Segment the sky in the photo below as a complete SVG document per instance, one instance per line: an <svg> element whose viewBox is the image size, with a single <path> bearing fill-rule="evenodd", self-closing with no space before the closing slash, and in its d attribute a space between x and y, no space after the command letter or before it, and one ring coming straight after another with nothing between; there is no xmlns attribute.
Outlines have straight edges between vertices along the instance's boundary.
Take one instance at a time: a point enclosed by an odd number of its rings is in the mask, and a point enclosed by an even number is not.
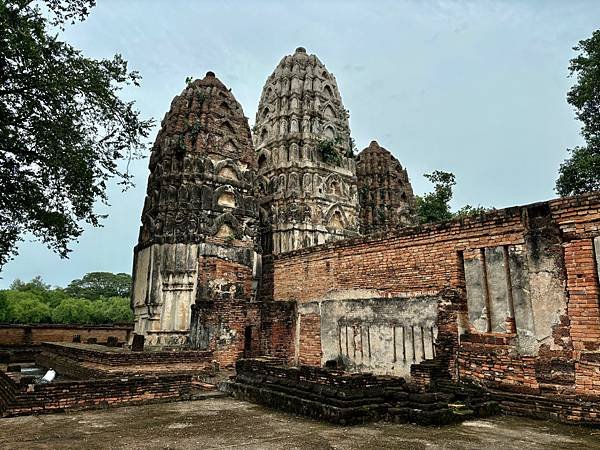
<svg viewBox="0 0 600 450"><path fill-rule="evenodd" d="M202 78L210 69L232 90L252 125L263 85L282 57L301 45L316 55L336 77L345 107L349 109L352 134L360 150L373 139L392 152L408 170L415 193L422 194L432 189L423 174L437 169L455 173L457 181L452 207L458 208L466 204L500 208L553 198L558 168L568 149L582 143L574 113L564 98L575 79L568 77L568 61L576 54L571 48L599 27L600 2L571 0L505 1L360 1L344 0L296 1L100 0L86 21L69 26L61 37L92 58L108 58L119 52L143 77L140 87L123 90L123 96L134 101L144 117L161 121L173 97L183 91L186 77ZM148 172L148 158L131 163L137 186L123 193L116 183L109 187L109 206L98 205L97 211L109 214L101 228L86 227L80 239L73 243L69 259L62 259L40 243L28 239L20 245L19 255L0 272L0 288L5 288L16 278L28 280L39 274L49 284L63 286L90 271L131 272L133 248L136 243ZM147 152L156 135L158 127L152 133Z"/></svg>

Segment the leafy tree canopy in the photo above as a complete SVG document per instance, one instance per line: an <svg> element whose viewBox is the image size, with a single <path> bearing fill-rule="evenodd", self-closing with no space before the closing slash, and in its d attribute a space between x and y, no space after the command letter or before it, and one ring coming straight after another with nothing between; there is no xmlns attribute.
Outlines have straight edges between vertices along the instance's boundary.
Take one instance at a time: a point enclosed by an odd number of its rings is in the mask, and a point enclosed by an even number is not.
<svg viewBox="0 0 600 450"><path fill-rule="evenodd" d="M81 52L59 38L58 33L66 24L84 20L94 5L94 0L0 0L0 187L0 267L16 253L17 243L27 231L64 257L69 253L68 243L82 234L82 222L97 226L102 216L94 211L95 201L107 202L106 185L109 178L116 178L127 187L131 182L130 176L120 163L141 155L143 144L153 124L152 120L142 120L133 103L120 99L119 94L124 85L137 85L140 77L137 72L128 70L127 62L118 54L109 59L97 60L85 57Z"/></svg>
<svg viewBox="0 0 600 450"><path fill-rule="evenodd" d="M425 177L434 184L434 191L421 196L416 197L417 214L421 223L427 223L445 221L453 218L449 203L452 198L453 192L453 187L456 183L454 174L447 172L439 171L435 171L430 174L424 174Z"/></svg>
<svg viewBox="0 0 600 450"><path fill-rule="evenodd" d="M51 308L46 304L40 300L35 298L27 298L13 303L9 308L9 317L11 318L11 322L18 323L27 323L31 324L40 323L46 323L50 322L51 316Z"/></svg>
<svg viewBox="0 0 600 450"><path fill-rule="evenodd" d="M127 274L113 274L101 272L86 274L81 280L74 280L70 286L77 286L77 295L70 295L67 289L51 288L38 276L28 282L16 280L12 283L9 290L0 291L0 322L29 324L38 323L56 323L101 324L132 322L133 318L129 298L120 295L124 292L128 293L132 278ZM80 298L87 294L90 298Z"/></svg>
<svg viewBox="0 0 600 450"><path fill-rule="evenodd" d="M576 82L567 94L567 101L576 109L576 116L582 123L581 133L586 142L585 146L577 147L568 150L570 155L561 165L559 169L559 177L556 183L556 192L562 196L575 195L600 189L600 30L595 30L590 38L580 41L578 46L573 49L579 53L575 58L571 59L569 67L571 76L576 75Z"/></svg>
<svg viewBox="0 0 600 450"><path fill-rule="evenodd" d="M419 219L420 223L429 223L442 222L458 218L464 218L485 213L488 209L480 206L476 207L466 205L454 213L451 210L450 204L453 194L453 188L456 184L455 175L449 172L439 171L435 171L430 174L424 174L425 177L434 184L434 191L421 196L416 196L416 212Z"/></svg>
<svg viewBox="0 0 600 450"><path fill-rule="evenodd" d="M101 297L128 297L131 289L132 279L130 275L125 273L121 273L115 274L107 272L92 272L87 274L81 279L73 280L64 291L69 295L75 297L79 297L91 299L97 299Z"/></svg>
<svg viewBox="0 0 600 450"><path fill-rule="evenodd" d="M28 282L24 282L19 279L16 279L11 283L10 288L11 290L22 291L26 291L43 292L49 290L51 286L43 282L42 278L38 275Z"/></svg>

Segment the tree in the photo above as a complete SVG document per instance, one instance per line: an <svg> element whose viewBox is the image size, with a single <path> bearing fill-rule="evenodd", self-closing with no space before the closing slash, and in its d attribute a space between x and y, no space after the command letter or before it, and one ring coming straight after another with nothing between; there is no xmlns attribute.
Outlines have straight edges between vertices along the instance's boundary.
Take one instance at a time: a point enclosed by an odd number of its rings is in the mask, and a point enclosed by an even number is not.
<svg viewBox="0 0 600 450"><path fill-rule="evenodd" d="M575 195L600 189L600 30L595 30L590 38L581 41L573 50L580 52L576 57L570 60L569 70L571 76L576 75L576 82L567 94L567 101L576 109L576 116L582 123L581 133L586 142L585 146L568 149L570 155L561 165L559 169L559 177L556 183L556 191L560 196Z"/></svg>
<svg viewBox="0 0 600 450"><path fill-rule="evenodd" d="M134 318L129 299L125 298L114 297L107 300L109 304L107 314L109 319L111 323L128 322L133 322Z"/></svg>
<svg viewBox="0 0 600 450"><path fill-rule="evenodd" d="M50 285L45 283L39 275L28 282L24 282L19 279L15 279L10 286L10 290L14 291L31 293L54 309L66 296L64 290L60 288L56 288L52 289Z"/></svg>
<svg viewBox="0 0 600 450"><path fill-rule="evenodd" d="M434 191L421 196L416 196L416 204L417 214L421 223L426 223L446 221L453 218L449 203L452 198L453 192L453 187L456 183L454 174L442 171L435 171L430 174L424 174L425 177L434 184Z"/></svg>
<svg viewBox="0 0 600 450"><path fill-rule="evenodd" d="M7 297L5 292L4 291L0 291L0 323L4 323L9 321L8 318L9 318L8 303Z"/></svg>
<svg viewBox="0 0 600 450"><path fill-rule="evenodd" d="M1 0L0 5L0 122L0 243L0 268L17 253L17 245L24 233L29 232L63 257L69 256L68 243L82 234L82 222L98 227L103 216L93 211L96 201L107 202L106 186L109 179L115 178L127 188L131 183L131 177L122 163L141 155L141 150L153 124L153 120L142 120L133 103L119 99L119 91L126 85L138 85L139 73L128 70L126 61L118 54L110 59L97 60L85 57L81 52L59 38L56 30L64 30L65 24L85 20L95 0Z"/></svg>
<svg viewBox="0 0 600 450"><path fill-rule="evenodd" d="M92 272L83 276L83 278L74 280L69 284L65 290L67 294L73 297L80 297L94 300L103 297L128 297L131 289L132 279L130 275L125 273L121 273L115 274L107 272Z"/></svg>
<svg viewBox="0 0 600 450"><path fill-rule="evenodd" d="M77 323L80 324L92 323L92 310L93 308L90 301L86 299L81 299L69 298L61 301L58 306L52 310L51 316L54 323L67 324Z"/></svg>
<svg viewBox="0 0 600 450"><path fill-rule="evenodd" d="M27 282L16 279L10 286L9 290L0 291L0 322L19 323L29 323L50 322L62 324L76 323L103 324L122 322L133 322L133 317L128 296L131 284L131 276L125 273L115 274L103 272L94 272L85 275L81 280L74 280L67 289L56 287L52 288L38 276Z"/></svg>
<svg viewBox="0 0 600 450"><path fill-rule="evenodd" d="M51 287L50 285L45 283L39 275L28 282L24 282L19 279L15 279L10 285L10 289L23 292L31 291L36 292L41 292L49 290Z"/></svg>
<svg viewBox="0 0 600 450"><path fill-rule="evenodd" d="M50 322L51 316L51 308L40 300L34 298L30 298L13 302L9 307L9 322L25 324L46 323Z"/></svg>
<svg viewBox="0 0 600 450"><path fill-rule="evenodd" d="M453 188L456 183L454 174L442 171L435 171L430 174L423 175L434 184L434 191L421 196L416 196L416 213L420 223L429 223L442 222L454 219L466 218L483 214L491 210L481 206L474 207L467 204L454 213L451 211L450 204L453 194Z"/></svg>

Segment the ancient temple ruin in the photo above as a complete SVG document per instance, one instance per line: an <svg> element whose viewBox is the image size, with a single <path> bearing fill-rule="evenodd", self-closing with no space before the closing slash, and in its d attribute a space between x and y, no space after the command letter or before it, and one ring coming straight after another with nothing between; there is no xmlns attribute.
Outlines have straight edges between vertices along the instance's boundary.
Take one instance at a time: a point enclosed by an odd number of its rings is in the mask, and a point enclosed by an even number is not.
<svg viewBox="0 0 600 450"><path fill-rule="evenodd" d="M203 79L192 82L172 101L170 110L163 119L150 159L150 173L138 244L134 252L134 273L133 303L137 332L146 336L149 345L188 345L210 347L214 337L209 330L200 326L190 335L192 320L196 325L201 317L211 313L212 301L224 298L234 301L250 302L255 288L255 269L261 263L256 241L259 223L255 184L255 153L252 147L250 129L241 107L230 91L209 71Z"/></svg>
<svg viewBox="0 0 600 450"><path fill-rule="evenodd" d="M285 56L265 83L256 116L254 142L258 160L259 185L261 189L260 202L267 222L265 228L265 250L276 254L356 235L358 231L358 202L356 182L356 170L347 112L343 105L335 78L315 55L308 55L301 46L291 55Z"/></svg>
<svg viewBox="0 0 600 450"><path fill-rule="evenodd" d="M265 84L251 137L246 118L232 94L212 73L190 84L172 102L152 150L147 196L144 206L139 241L135 249L133 303L136 333L145 336L148 347L171 347L209 354L222 367L229 367L244 357L271 357L283 364L302 367L304 382L335 378L339 372L327 372L332 367L363 375L351 379L366 386L376 382L368 374L396 376L410 381L412 390L454 389L471 382L511 413L598 424L600 419L600 319L598 262L600 253L600 193L504 209L439 224L417 225L414 216L414 196L406 170L394 156L375 141L355 156L348 118L334 77L318 59L301 48L283 58ZM268 397L271 404L284 403L280 393L298 381L299 371L262 362L239 364L248 373L237 380L239 392L262 394L264 371L278 373ZM294 400L303 409L302 394Z"/></svg>
<svg viewBox="0 0 600 450"><path fill-rule="evenodd" d="M389 151L379 145L376 141L372 141L369 146L358 154L356 163L360 209L361 234L366 234L393 229L401 226L416 225L414 212L415 200L407 171Z"/></svg>

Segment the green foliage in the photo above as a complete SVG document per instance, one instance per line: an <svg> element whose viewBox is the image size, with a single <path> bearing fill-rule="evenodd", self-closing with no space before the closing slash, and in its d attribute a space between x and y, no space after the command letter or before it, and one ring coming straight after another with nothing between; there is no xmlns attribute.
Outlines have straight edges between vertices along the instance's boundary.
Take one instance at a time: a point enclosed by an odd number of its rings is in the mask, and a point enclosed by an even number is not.
<svg viewBox="0 0 600 450"><path fill-rule="evenodd" d="M6 292L2 291L0 291L0 323L3 323L8 322L8 302Z"/></svg>
<svg viewBox="0 0 600 450"><path fill-rule="evenodd" d="M417 214L421 223L427 223L447 221L453 218L449 203L452 198L453 192L453 187L456 183L454 174L448 172L438 171L432 173L423 175L434 184L434 191L421 196L416 196L416 202Z"/></svg>
<svg viewBox="0 0 600 450"><path fill-rule="evenodd" d="M442 171L434 171L433 173L423 175L434 184L434 191L421 196L416 196L416 212L420 223L431 223L442 222L454 219L471 217L483 214L490 210L481 206L473 207L469 205L464 206L454 213L451 211L450 204L453 194L453 188L456 183L454 174Z"/></svg>
<svg viewBox="0 0 600 450"><path fill-rule="evenodd" d="M338 166L340 165L342 161L341 156L336 147L340 143L340 139L341 138L337 137L333 139L325 139L320 141L317 145L317 149L321 154L325 163L333 165Z"/></svg>
<svg viewBox="0 0 600 450"><path fill-rule="evenodd" d="M133 313L131 309L129 299L118 297L112 297L108 299L102 300L96 309L96 316L97 323L108 323L133 322ZM95 303L96 306L99 303Z"/></svg>
<svg viewBox="0 0 600 450"><path fill-rule="evenodd" d="M569 70L571 75L576 75L576 82L567 95L567 101L576 109L576 116L582 123L581 133L586 142L585 146L568 149L570 155L561 165L559 169L559 177L556 183L556 192L562 196L575 195L600 189L600 30L595 30L590 38L581 41L573 49L579 52L578 56L570 60Z"/></svg>
<svg viewBox="0 0 600 450"><path fill-rule="evenodd" d="M74 280L70 285L77 287L76 292L88 295L89 299L76 296L69 296L66 289L56 288L52 289L38 277L26 283L16 279L11 285L11 289L0 292L0 322L17 323L64 323L105 324L134 321L128 298L122 296L126 290L128 294L131 278L126 274L115 274L96 272L85 275L81 280ZM104 296L100 292L110 295Z"/></svg>
<svg viewBox="0 0 600 450"><path fill-rule="evenodd" d="M93 301L86 299L69 298L62 301L59 306L52 311L52 321L55 323L74 323L97 324L104 324L125 322L129 322L133 321L133 316L128 299L119 297L112 297L112 298Z"/></svg>
<svg viewBox="0 0 600 450"><path fill-rule="evenodd" d="M49 290L51 286L48 284L44 283L40 276L38 275L28 282L24 282L19 279L16 279L11 283L10 288L11 290L24 291L43 292Z"/></svg>
<svg viewBox="0 0 600 450"><path fill-rule="evenodd" d="M0 267L17 252L17 245L25 232L29 232L63 257L69 255L69 242L80 236L83 230L82 222L96 227L104 216L93 211L96 201L107 202L106 186L109 179L116 178L126 187L131 185L131 175L120 164L140 155L153 124L152 120L142 120L133 103L122 100L119 96L120 90L127 85L138 85L140 74L128 70L127 62L118 54L109 59L89 59L69 44L60 40L55 28L64 29L65 24L86 19L95 0L1 0L0 5L0 118L0 253Z"/></svg>
<svg viewBox="0 0 600 450"><path fill-rule="evenodd" d="M51 318L53 323L92 323L92 305L90 300L84 299L67 298L60 303L57 307L52 310Z"/></svg>
<svg viewBox="0 0 600 450"><path fill-rule="evenodd" d="M556 183L556 191L561 196L577 195L591 191L600 190L600 147L596 148L592 146L586 146L584 147L576 147L573 149L569 149L570 155L561 165L559 171L559 177Z"/></svg>
<svg viewBox="0 0 600 450"><path fill-rule="evenodd" d="M22 299L19 301L14 301L9 306L8 310L10 322L15 323L26 323L30 324L41 323L49 323L51 316L51 308L40 300L35 298L31 298L27 299Z"/></svg>
<svg viewBox="0 0 600 450"><path fill-rule="evenodd" d="M72 297L78 297L90 299L97 299L101 297L128 297L130 294L132 279L130 275L125 273L121 273L115 274L107 272L92 272L87 274L81 279L73 280L65 289L65 293Z"/></svg>
<svg viewBox="0 0 600 450"><path fill-rule="evenodd" d="M586 142L600 142L600 30L595 30L590 38L580 41L578 46L572 49L581 53L576 57L571 59L569 67L571 75L576 74L577 79L575 84L568 93L567 98L568 103L575 107L576 111L576 116L582 123L582 134Z"/></svg>
<svg viewBox="0 0 600 450"><path fill-rule="evenodd" d="M453 218L466 218L470 217L479 216L489 212L491 209L480 206L474 207L467 204L454 213L453 214Z"/></svg>

